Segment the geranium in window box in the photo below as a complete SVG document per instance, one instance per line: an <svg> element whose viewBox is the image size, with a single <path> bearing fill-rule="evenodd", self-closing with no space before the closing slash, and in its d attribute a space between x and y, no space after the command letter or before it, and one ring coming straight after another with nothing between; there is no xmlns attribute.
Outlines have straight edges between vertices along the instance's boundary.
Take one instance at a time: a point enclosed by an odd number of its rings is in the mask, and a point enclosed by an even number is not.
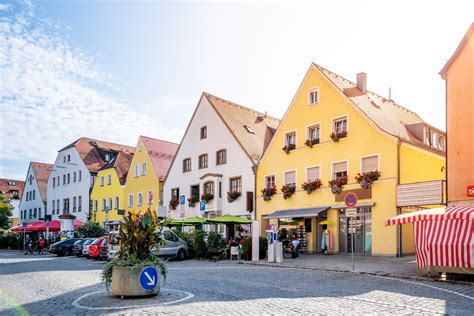
<svg viewBox="0 0 474 316"><path fill-rule="evenodd" d="M289 154L290 151L295 149L296 147L296 145L294 144L289 144L285 145L282 149L283 149L283 152L284 150L286 154Z"/></svg>
<svg viewBox="0 0 474 316"><path fill-rule="evenodd" d="M361 186L362 188L366 189L370 189L374 181L376 181L380 178L381 174L382 173L378 170L373 170L375 171L371 171L363 173L362 174L358 173L355 179Z"/></svg>
<svg viewBox="0 0 474 316"><path fill-rule="evenodd" d="M275 186L271 186L273 187L265 188L261 190L264 201L268 201L272 199L272 195L273 197L277 192L276 188Z"/></svg>
<svg viewBox="0 0 474 316"><path fill-rule="evenodd" d="M241 196L241 192L233 191L235 192L227 192L227 198L229 203L231 203Z"/></svg>
<svg viewBox="0 0 474 316"><path fill-rule="evenodd" d="M347 131L340 131L342 132L338 132L334 133L334 132L330 134L330 138L334 141L332 142L337 142L342 138L348 137L347 136Z"/></svg>
<svg viewBox="0 0 474 316"><path fill-rule="evenodd" d="M320 143L320 139L318 138L314 138L316 139L307 139L305 143L305 145L311 148L312 148L314 144L315 145Z"/></svg>
<svg viewBox="0 0 474 316"><path fill-rule="evenodd" d="M288 199L289 198L294 194L296 190L296 186L293 184L289 184L287 185L283 185L281 188L281 190L283 194L284 199Z"/></svg>
<svg viewBox="0 0 474 316"><path fill-rule="evenodd" d="M197 197L193 197L195 196L191 197L187 199L188 201L188 205L189 207L193 207L196 205L194 204L199 202L199 198Z"/></svg>
<svg viewBox="0 0 474 316"><path fill-rule="evenodd" d="M348 182L348 177L346 176L342 176L330 181L329 180L329 185L331 188L331 192L334 194L338 194L342 192L343 186L347 184Z"/></svg>
<svg viewBox="0 0 474 316"><path fill-rule="evenodd" d="M169 205L169 209L172 210L176 210L176 208L179 204L179 201L176 199L172 199L171 201L170 199Z"/></svg>
<svg viewBox="0 0 474 316"><path fill-rule="evenodd" d="M301 188L307 192L307 194L309 194L318 189L321 188L322 184L321 180L320 179L316 179L311 181L305 182L301 185Z"/></svg>
<svg viewBox="0 0 474 316"><path fill-rule="evenodd" d="M201 200L205 201L207 203L212 200L214 199L214 195L210 193L206 193L202 195L201 196Z"/></svg>

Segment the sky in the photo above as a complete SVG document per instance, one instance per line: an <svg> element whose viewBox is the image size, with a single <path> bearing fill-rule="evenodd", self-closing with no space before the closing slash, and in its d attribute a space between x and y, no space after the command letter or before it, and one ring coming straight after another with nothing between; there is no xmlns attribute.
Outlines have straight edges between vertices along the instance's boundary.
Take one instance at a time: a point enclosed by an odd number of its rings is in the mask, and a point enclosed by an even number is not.
<svg viewBox="0 0 474 316"><path fill-rule="evenodd" d="M29 161L54 163L58 150L80 137L89 137L134 146L140 134L179 143L203 91L281 118L284 114L311 63L316 63L352 81L360 71L367 73L367 85L369 90L387 97L390 86L395 102L415 112L432 125L445 130L445 84L438 73L453 53L474 18L474 1L277 1L172 1L10 1L0 0L0 122L2 134L0 138L0 178L25 179Z"/></svg>

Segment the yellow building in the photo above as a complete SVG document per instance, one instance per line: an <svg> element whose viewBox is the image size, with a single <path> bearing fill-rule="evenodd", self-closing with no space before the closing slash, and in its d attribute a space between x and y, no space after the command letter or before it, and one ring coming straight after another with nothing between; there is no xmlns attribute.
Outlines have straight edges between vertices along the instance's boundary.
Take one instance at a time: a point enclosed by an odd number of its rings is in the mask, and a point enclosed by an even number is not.
<svg viewBox="0 0 474 316"><path fill-rule="evenodd" d="M322 252L323 228L327 233L325 239L330 240L328 252L351 253L351 237L349 227L355 228L355 252L376 255L395 255L399 252L408 253L414 252L410 231L397 232L397 228L385 228L384 221L401 212L415 209L401 207L397 198L397 185L401 184L445 179L444 133L426 123L416 114L383 97L366 90L366 73L357 74L357 84L312 63L260 163L257 172L257 195L257 219L261 220L261 228L264 233L269 224L275 224L283 238L295 236L302 241L303 248L310 252ZM356 208L356 218L347 217L344 198L348 192L355 192L359 198ZM443 200L441 196L412 204L418 206ZM305 182L316 189L309 194L302 186ZM426 184L441 188L437 191L442 193L442 181ZM358 173L364 176L356 181ZM284 184L286 195L281 191Z"/></svg>
<svg viewBox="0 0 474 316"><path fill-rule="evenodd" d="M118 221L122 219L125 212L125 185L129 168L133 158L133 154L123 152L119 152L113 159L99 170L91 193L92 209L92 220L104 225L106 221L111 222Z"/></svg>
<svg viewBox="0 0 474 316"><path fill-rule="evenodd" d="M127 177L125 189L126 211L143 212L149 208L155 210L159 217L165 217L165 209L163 206L163 184L164 180L178 148L178 144L142 136L140 136L138 140L133 159Z"/></svg>

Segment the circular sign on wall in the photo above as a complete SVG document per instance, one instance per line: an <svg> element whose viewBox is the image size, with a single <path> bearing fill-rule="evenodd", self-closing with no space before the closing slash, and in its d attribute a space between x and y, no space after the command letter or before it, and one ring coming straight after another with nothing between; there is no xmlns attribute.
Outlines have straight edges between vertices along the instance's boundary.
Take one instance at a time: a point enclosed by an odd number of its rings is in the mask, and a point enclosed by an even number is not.
<svg viewBox="0 0 474 316"><path fill-rule="evenodd" d="M352 192L350 192L346 194L344 198L344 201L347 207L351 208L357 205L358 199L356 194Z"/></svg>

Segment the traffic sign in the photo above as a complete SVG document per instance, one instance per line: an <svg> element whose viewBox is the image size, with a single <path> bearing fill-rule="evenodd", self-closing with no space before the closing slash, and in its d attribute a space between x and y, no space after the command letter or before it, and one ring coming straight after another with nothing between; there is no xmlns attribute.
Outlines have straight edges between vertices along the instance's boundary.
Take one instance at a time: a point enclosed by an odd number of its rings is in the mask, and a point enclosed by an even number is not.
<svg viewBox="0 0 474 316"><path fill-rule="evenodd" d="M201 202L200 200L200 211L205 211L206 206L206 202L202 200Z"/></svg>
<svg viewBox="0 0 474 316"><path fill-rule="evenodd" d="M139 282L144 291L153 291L156 287L158 285L159 281L158 273L155 267L147 267L142 270L139 277Z"/></svg>
<svg viewBox="0 0 474 316"><path fill-rule="evenodd" d="M24 230L27 226L27 223L28 222L24 221L22 223L22 227Z"/></svg>
<svg viewBox="0 0 474 316"><path fill-rule="evenodd" d="M344 198L344 203L345 201L346 206L351 208L357 205L358 199L357 195L355 193L351 192L350 192L346 194Z"/></svg>
<svg viewBox="0 0 474 316"><path fill-rule="evenodd" d="M180 195L179 200L180 204L183 205L185 204L185 195Z"/></svg>
<svg viewBox="0 0 474 316"><path fill-rule="evenodd" d="M356 217L357 215L357 209L355 208L347 208L346 211L346 217Z"/></svg>

